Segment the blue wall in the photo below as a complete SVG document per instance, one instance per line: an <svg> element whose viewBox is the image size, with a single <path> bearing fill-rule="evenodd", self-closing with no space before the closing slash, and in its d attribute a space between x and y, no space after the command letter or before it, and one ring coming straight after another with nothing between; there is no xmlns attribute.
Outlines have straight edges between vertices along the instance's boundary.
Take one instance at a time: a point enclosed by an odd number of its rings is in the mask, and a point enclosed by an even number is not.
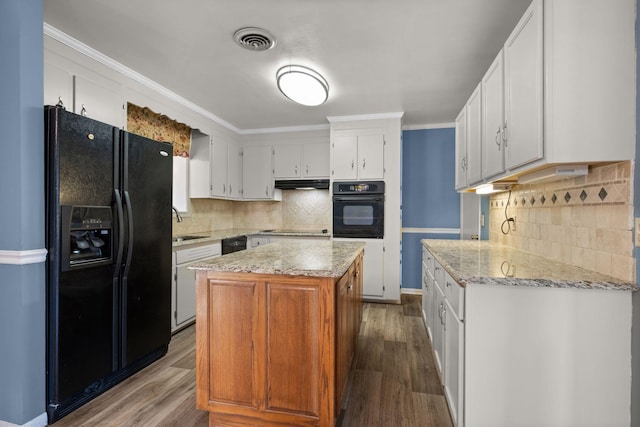
<svg viewBox="0 0 640 427"><path fill-rule="evenodd" d="M0 212L0 249L18 254L27 250L42 250L44 246L44 193L43 38L43 0L0 0L0 92L2 99L0 106L0 126L3 131L0 140L0 198L2 205ZM38 418L42 424L45 409L45 269L44 262L24 265L0 264L0 420L21 425Z"/></svg>
<svg viewBox="0 0 640 427"><path fill-rule="evenodd" d="M444 128L440 129L403 131L402 184L403 193L402 200L402 289L421 289L421 239L431 238L448 239L459 239L460 233L435 233L432 229L460 229L460 196L455 190L455 128ZM423 229L416 232L403 231L408 228Z"/></svg>

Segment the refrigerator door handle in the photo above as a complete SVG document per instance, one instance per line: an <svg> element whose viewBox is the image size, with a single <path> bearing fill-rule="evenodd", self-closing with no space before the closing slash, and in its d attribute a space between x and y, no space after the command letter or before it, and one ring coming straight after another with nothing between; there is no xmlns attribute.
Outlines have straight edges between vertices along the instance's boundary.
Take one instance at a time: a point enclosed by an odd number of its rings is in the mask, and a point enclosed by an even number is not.
<svg viewBox="0 0 640 427"><path fill-rule="evenodd" d="M114 270L114 277L118 276L121 270L121 266L123 253L124 249L124 219L122 202L122 198L118 189L114 189L116 203L118 223L118 246L116 260Z"/></svg>
<svg viewBox="0 0 640 427"><path fill-rule="evenodd" d="M123 276L127 278L131 263L132 255L133 251L134 233L133 215L132 210L129 193L126 189L124 192L124 197L127 210L128 230L128 234L127 257L126 262L124 267Z"/></svg>

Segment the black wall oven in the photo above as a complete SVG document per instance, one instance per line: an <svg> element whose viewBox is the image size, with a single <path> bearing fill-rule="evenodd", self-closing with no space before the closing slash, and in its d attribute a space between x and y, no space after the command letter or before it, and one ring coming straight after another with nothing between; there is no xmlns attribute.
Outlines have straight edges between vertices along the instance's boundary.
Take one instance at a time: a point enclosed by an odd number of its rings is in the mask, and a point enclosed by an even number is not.
<svg viewBox="0 0 640 427"><path fill-rule="evenodd" d="M333 182L333 236L345 238L377 238L382 239L384 235L384 193L385 183L381 181L360 181L356 182Z"/></svg>

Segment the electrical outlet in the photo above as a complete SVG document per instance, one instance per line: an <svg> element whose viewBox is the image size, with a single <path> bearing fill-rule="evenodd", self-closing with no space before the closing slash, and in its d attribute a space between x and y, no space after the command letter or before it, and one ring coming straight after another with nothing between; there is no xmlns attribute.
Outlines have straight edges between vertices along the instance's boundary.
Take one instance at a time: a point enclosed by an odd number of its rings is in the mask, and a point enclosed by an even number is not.
<svg viewBox="0 0 640 427"><path fill-rule="evenodd" d="M640 247L640 218L635 218L635 245L636 247Z"/></svg>

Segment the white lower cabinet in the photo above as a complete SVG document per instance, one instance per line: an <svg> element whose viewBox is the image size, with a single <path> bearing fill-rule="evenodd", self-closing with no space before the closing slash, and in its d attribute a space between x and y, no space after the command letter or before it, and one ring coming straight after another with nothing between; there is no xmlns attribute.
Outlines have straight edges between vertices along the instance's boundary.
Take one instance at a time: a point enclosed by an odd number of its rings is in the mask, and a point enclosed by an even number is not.
<svg viewBox="0 0 640 427"><path fill-rule="evenodd" d="M443 292L437 281L434 281L434 297L433 304L435 316L434 317L434 323L432 329L432 344L436 366L441 378L441 382L444 378L444 372L443 368L444 362L444 340L446 324L445 310L445 301Z"/></svg>
<svg viewBox="0 0 640 427"><path fill-rule="evenodd" d="M426 269L428 287L430 274L434 272L431 333L433 351L454 427L484 427L543 426L548 427L631 426L630 406L631 350L630 334L632 318L631 291L599 289L561 288L468 282L461 288L447 271L440 272L441 266L430 251L424 250L422 267Z"/></svg>
<svg viewBox="0 0 640 427"><path fill-rule="evenodd" d="M173 247L172 305L171 328L173 333L195 321L196 303L195 289L196 275L196 271L187 269L188 265L196 261L219 256L221 255L221 242L198 244Z"/></svg>
<svg viewBox="0 0 640 427"><path fill-rule="evenodd" d="M454 426L460 427L464 425L463 417L464 385L464 295L464 288L460 287L426 248L423 248L423 315L428 334L431 339L435 362L444 390L445 397L449 407Z"/></svg>
<svg viewBox="0 0 640 427"><path fill-rule="evenodd" d="M445 301L443 309L444 327L444 354L443 373L444 392L450 411L454 426L463 426L463 392L464 386L463 382L464 372L464 324L458 316L458 311L455 307L455 302L447 296L447 290L452 286L461 289L459 285L455 282L446 273L445 284Z"/></svg>

